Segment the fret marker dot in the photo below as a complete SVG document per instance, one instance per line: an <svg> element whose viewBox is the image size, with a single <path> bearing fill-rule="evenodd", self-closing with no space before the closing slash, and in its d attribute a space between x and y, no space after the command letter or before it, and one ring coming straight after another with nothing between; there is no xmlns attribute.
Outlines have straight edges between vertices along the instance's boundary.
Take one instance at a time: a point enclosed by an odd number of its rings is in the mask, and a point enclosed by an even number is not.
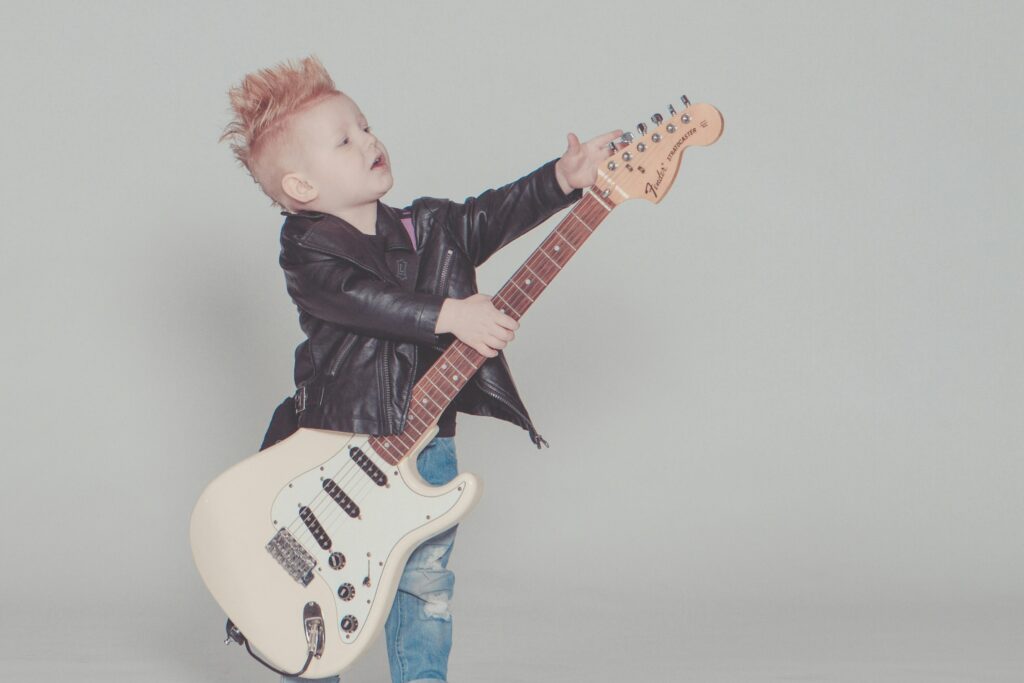
<svg viewBox="0 0 1024 683"><path fill-rule="evenodd" d="M443 364L442 364L441 368L443 369L447 369L448 365L447 363Z"/></svg>
<svg viewBox="0 0 1024 683"><path fill-rule="evenodd" d="M428 399L424 398L422 400L421 398L421 403L425 405L428 403Z"/></svg>
<svg viewBox="0 0 1024 683"><path fill-rule="evenodd" d="M560 251L560 247L561 246L557 245L553 248L555 252L556 252Z"/></svg>
<svg viewBox="0 0 1024 683"><path fill-rule="evenodd" d="M528 279L525 280L525 284L530 285L532 282L532 280L528 278Z"/></svg>
<svg viewBox="0 0 1024 683"><path fill-rule="evenodd" d="M459 378L460 377L456 374L452 376L453 381L457 381Z"/></svg>

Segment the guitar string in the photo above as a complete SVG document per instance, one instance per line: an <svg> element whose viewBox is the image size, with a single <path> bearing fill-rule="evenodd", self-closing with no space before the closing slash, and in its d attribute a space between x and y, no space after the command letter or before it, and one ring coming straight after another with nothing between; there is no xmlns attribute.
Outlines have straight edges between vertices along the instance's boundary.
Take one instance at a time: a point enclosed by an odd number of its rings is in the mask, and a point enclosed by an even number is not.
<svg viewBox="0 0 1024 683"><path fill-rule="evenodd" d="M590 235L596 227L610 212L594 198L586 195L582 199L559 224L565 228L561 230L557 228L551 232L524 263L526 265L536 253L543 253L544 243L561 232L570 237L570 231L581 229L567 220L574 217L583 227L584 232L581 240L574 244L575 240L568 243L577 250ZM321 524L324 530L332 540L332 548L334 539L332 533L336 535L347 522L359 521L359 518L353 519L336 503L329 493L319 486L317 492L306 505ZM331 477L361 510L366 501L364 496L372 481L363 471L361 467L346 455L344 463ZM308 538L319 546L311 531L302 519L301 515L296 514L288 528L289 532L298 540ZM571 258L571 254L564 264L559 264L551 255L544 253L556 269L554 275L546 278L538 273L539 277L549 283L559 274ZM512 305L507 299L513 297L528 297L521 289L506 296L505 303ZM325 462L341 455L354 437L350 437L344 446ZM353 478L361 474L362 481L356 480L356 484L352 485ZM514 283L515 275L507 282ZM592 224L589 220L598 219ZM524 269L521 267L516 273ZM341 516L341 522L337 521Z"/></svg>

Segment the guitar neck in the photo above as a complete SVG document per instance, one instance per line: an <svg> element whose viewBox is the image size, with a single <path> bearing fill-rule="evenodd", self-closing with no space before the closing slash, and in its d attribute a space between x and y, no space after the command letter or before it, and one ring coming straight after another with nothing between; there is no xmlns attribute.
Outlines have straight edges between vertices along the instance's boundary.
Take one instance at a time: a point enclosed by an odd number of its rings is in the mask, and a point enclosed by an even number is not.
<svg viewBox="0 0 1024 683"><path fill-rule="evenodd" d="M491 300L495 307L518 321L560 272L611 210L592 192L587 192L540 244ZM389 462L396 464L410 452L421 436L437 423L442 413L487 358L460 340L455 340L444 352L413 388L406 427L400 434L370 438L371 446Z"/></svg>

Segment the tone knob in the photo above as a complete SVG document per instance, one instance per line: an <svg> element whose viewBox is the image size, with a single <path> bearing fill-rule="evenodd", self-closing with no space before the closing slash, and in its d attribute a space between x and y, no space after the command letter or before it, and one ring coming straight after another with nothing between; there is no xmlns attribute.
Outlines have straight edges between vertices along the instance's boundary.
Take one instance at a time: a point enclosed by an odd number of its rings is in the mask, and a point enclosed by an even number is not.
<svg viewBox="0 0 1024 683"><path fill-rule="evenodd" d="M329 565L332 569L338 570L344 567L346 562L345 556L340 552L335 551L331 553L328 559Z"/></svg>
<svg viewBox="0 0 1024 683"><path fill-rule="evenodd" d="M347 582L340 585L337 590L338 596L344 601L349 601L355 596L355 589L353 585Z"/></svg>
<svg viewBox="0 0 1024 683"><path fill-rule="evenodd" d="M340 621L340 628L346 633L353 633L358 627L358 620L352 615L347 615Z"/></svg>

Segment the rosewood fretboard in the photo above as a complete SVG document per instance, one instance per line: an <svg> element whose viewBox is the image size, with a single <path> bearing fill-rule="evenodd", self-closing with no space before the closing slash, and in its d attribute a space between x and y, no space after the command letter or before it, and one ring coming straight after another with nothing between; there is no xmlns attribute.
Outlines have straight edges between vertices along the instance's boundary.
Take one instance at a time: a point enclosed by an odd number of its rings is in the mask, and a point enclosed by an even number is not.
<svg viewBox="0 0 1024 683"><path fill-rule="evenodd" d="M582 198L533 252L491 300L494 306L518 321L575 254L610 210L589 191ZM487 359L463 341L455 340L413 387L406 427L402 433L388 436L371 437L370 443L375 451L392 464L396 464L409 453L421 436L437 423L442 413L466 383Z"/></svg>

